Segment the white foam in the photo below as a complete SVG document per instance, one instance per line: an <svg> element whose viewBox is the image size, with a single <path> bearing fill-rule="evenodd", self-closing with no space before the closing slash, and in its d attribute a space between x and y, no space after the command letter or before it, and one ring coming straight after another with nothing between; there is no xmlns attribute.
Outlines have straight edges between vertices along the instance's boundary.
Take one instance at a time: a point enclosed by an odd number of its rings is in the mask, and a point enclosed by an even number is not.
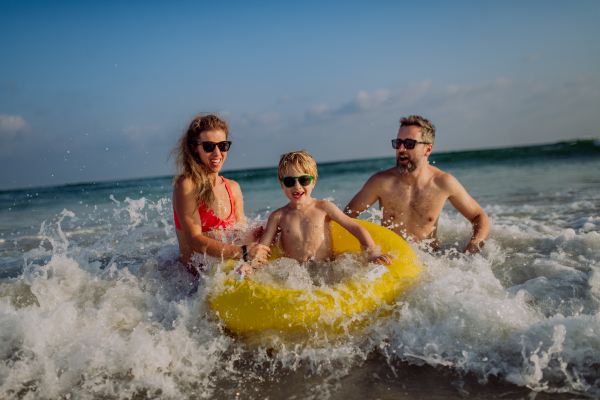
<svg viewBox="0 0 600 400"><path fill-rule="evenodd" d="M497 206L485 208L494 222L490 238L480 254L469 256L460 254L472 234L469 222L452 212L441 213L438 230L442 244L441 253L431 254L418 245L412 245L426 267L418 282L399 297L394 305L363 317L370 321L366 329L331 338L320 332L296 342L274 331L254 338L253 345L227 334L207 305L204 283L196 281L178 261L178 249L171 223L173 214L166 200L153 203L144 198L119 201L114 199L109 219L78 215L82 235L63 230L76 216L66 209L53 221L40 223L39 240L43 243L5 261L24 265L21 276L4 280L0 285L0 392L32 397L61 398L135 397L143 393L163 398L234 396L243 384L239 377L265 382L289 371L324 377L308 389L313 396L326 398L334 393L336 385L375 353L383 354L392 366L396 360L447 367L458 373L473 373L483 382L492 376L537 390L578 392L598 397L597 370L600 353L600 234L585 227L585 223L598 224L597 216L571 216L568 205L559 206L538 218L539 207ZM356 268L359 260L348 256L321 277L289 260L271 264L252 278L312 289L317 278L322 288L359 270L368 275L368 268ZM220 240L232 242L247 239L248 227L238 226L236 232L221 232ZM224 382L234 389L217 392ZM253 227L265 221L251 221Z"/></svg>

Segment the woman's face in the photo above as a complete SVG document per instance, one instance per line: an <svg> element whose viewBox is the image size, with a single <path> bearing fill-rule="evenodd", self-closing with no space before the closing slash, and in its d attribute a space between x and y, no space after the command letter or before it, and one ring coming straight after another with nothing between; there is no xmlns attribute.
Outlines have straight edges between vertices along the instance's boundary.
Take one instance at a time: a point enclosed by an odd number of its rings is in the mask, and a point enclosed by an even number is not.
<svg viewBox="0 0 600 400"><path fill-rule="evenodd" d="M204 131L200 133L197 145L193 149L198 154L201 161L209 170L212 173L218 173L221 169L227 155L227 152L221 152L217 145L212 152L206 152L200 142L211 142L218 143L227 140L226 134L220 130L215 131Z"/></svg>

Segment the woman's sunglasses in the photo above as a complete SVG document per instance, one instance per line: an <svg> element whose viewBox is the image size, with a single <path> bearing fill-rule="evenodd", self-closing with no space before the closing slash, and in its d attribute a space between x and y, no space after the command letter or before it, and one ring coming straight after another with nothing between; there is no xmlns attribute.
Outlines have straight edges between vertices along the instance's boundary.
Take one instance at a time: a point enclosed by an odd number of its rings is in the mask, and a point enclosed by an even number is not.
<svg viewBox="0 0 600 400"><path fill-rule="evenodd" d="M313 176L307 175L303 175L298 177L287 176L282 178L281 181L284 186L284 187L289 188L295 186L295 181L297 180L301 186L309 186L314 178Z"/></svg>
<svg viewBox="0 0 600 400"><path fill-rule="evenodd" d="M208 153L212 153L215 149L215 147L218 147L221 152L227 152L229 149L232 143L231 141L214 142L210 141L204 141L202 142L197 142L197 144L202 146L203 150Z"/></svg>
<svg viewBox="0 0 600 400"><path fill-rule="evenodd" d="M393 139L392 141L391 139L393 149L399 149L402 144L404 144L405 149L409 150L414 149L416 143L429 144L431 144L430 143L419 141L411 139L401 140L403 139Z"/></svg>

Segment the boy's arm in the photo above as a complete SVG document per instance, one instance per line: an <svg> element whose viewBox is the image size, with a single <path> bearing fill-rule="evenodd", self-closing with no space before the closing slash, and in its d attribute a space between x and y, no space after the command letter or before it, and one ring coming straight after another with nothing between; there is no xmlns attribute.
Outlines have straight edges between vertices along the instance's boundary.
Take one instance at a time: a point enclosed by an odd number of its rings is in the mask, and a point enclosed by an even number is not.
<svg viewBox="0 0 600 400"><path fill-rule="evenodd" d="M376 249L374 241L368 231L359 223L345 214L336 206L333 203L325 202L325 209L328 215L331 219L339 224L358 239L361 244L362 249L367 251L370 256L368 261L383 264L391 264L391 258L394 256L386 255L381 255Z"/></svg>
<svg viewBox="0 0 600 400"><path fill-rule="evenodd" d="M281 215L277 210L270 215L268 219L266 228L260 241L260 244L270 247L277 233L279 222Z"/></svg>
<svg viewBox="0 0 600 400"><path fill-rule="evenodd" d="M270 246L274 239L277 232L279 221L279 213L276 211L270 215L268 219L267 226L260 240L259 245L270 247ZM261 262L254 260L251 265L244 263L246 264L241 265L238 271L242 276L249 275L253 274L254 270L257 269Z"/></svg>

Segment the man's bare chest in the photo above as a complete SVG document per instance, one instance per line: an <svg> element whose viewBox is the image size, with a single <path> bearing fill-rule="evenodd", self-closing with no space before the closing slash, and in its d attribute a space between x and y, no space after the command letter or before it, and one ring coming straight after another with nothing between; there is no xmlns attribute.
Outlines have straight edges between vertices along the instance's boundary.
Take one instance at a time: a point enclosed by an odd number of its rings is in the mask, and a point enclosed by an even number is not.
<svg viewBox="0 0 600 400"><path fill-rule="evenodd" d="M380 199L380 208L383 208L384 216L391 217L397 220L411 221L424 219L432 221L436 220L444 205L447 197L436 187L431 185L420 188L402 186L388 189Z"/></svg>

